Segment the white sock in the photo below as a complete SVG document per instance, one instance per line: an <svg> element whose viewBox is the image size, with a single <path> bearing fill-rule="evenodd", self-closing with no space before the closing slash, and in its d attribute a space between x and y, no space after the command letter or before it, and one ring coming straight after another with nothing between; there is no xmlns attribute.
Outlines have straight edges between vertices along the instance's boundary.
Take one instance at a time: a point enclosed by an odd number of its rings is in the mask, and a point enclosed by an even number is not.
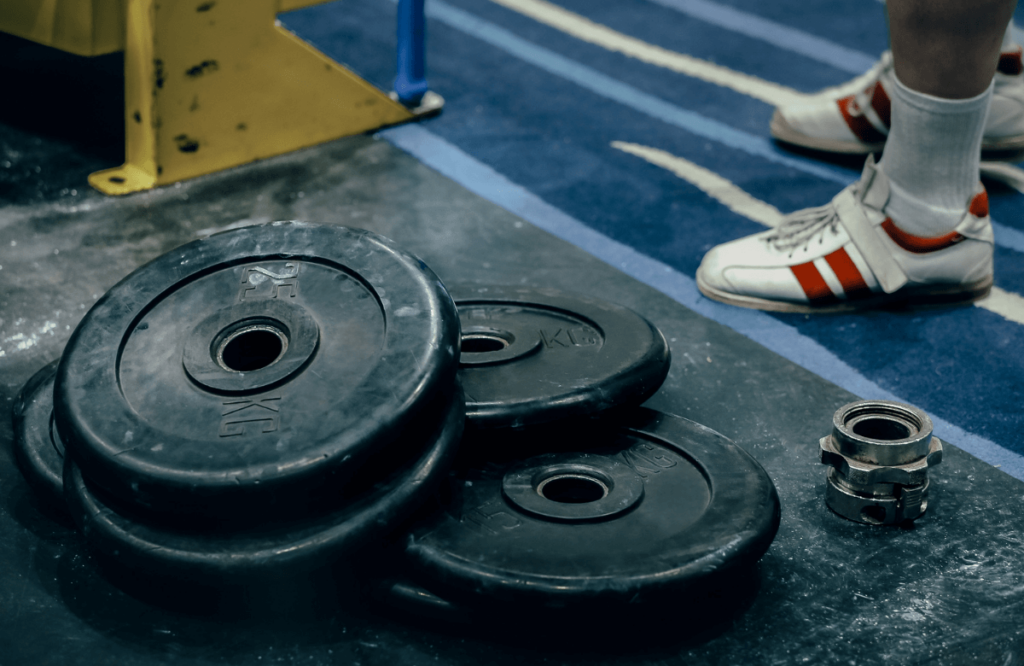
<svg viewBox="0 0 1024 666"><path fill-rule="evenodd" d="M891 97L891 127L879 167L890 179L890 197L884 212L902 229L912 234L928 237L946 234L957 226L979 186L980 146L993 88L991 84L984 93L969 99L946 99L910 90L894 76L895 84Z"/></svg>

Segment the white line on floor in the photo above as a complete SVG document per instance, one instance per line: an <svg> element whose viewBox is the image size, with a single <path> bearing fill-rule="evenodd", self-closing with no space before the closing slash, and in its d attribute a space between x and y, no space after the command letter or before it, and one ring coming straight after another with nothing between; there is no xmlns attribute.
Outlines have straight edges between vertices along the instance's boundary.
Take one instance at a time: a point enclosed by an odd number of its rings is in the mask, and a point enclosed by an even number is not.
<svg viewBox="0 0 1024 666"><path fill-rule="evenodd" d="M729 6L708 0L650 0L654 3L716 26L771 44L779 48L793 52L852 74L860 74L871 67L878 57L845 47L820 37Z"/></svg>
<svg viewBox="0 0 1024 666"><path fill-rule="evenodd" d="M993 286L989 296L982 300L975 303L975 305L996 313L1011 321L1024 324L1024 297L1012 292L1009 292Z"/></svg>
<svg viewBox="0 0 1024 666"><path fill-rule="evenodd" d="M807 100L811 96L782 85L703 60L656 46L619 32L544 0L490 0L495 3L522 14L579 39L638 60L717 85L766 102L774 106L781 106ZM982 175L1024 192L1024 170L1010 164L998 162L982 162ZM677 9L683 8L708 10L714 3L684 0L654 0ZM836 88L850 88L851 81ZM721 24L728 29L737 27L730 24Z"/></svg>
<svg viewBox="0 0 1024 666"><path fill-rule="evenodd" d="M794 328L762 312L725 305L703 297L699 292L693 279L666 265L598 232L541 199L533 193L419 125L409 124L382 131L379 135L461 185L542 229L572 244L667 295L691 310L731 328L789 360L859 396L906 402L864 376L818 342L801 334ZM1016 478L1024 480L1024 457L998 444L949 422L936 414L931 414L937 435Z"/></svg>
<svg viewBox="0 0 1024 666"><path fill-rule="evenodd" d="M778 226L783 216L775 207L754 197L723 177L685 159L655 148L626 142L614 141L612 147L636 156L671 172L695 186L733 211L763 225L771 227ZM993 287L988 297L975 303L976 306L990 311L1018 324L1024 324L1024 298L1017 294Z"/></svg>
<svg viewBox="0 0 1024 666"><path fill-rule="evenodd" d="M425 6L428 17L442 22L466 34L490 44L549 73L576 84L587 90L693 134L716 141L726 146L844 185L855 179L850 174L835 167L785 152L764 137L739 130L717 120L677 106L538 45L529 42L499 26L448 4L442 0L432 0ZM1024 232L993 222L996 244L1024 253Z"/></svg>
<svg viewBox="0 0 1024 666"><path fill-rule="evenodd" d="M615 141L610 144L620 150L637 156L669 171L692 184L733 211L750 219L770 227L778 226L784 216L777 208L752 196L727 179L712 171L659 149L626 142Z"/></svg>
<svg viewBox="0 0 1024 666"><path fill-rule="evenodd" d="M659 47L619 32L544 0L491 0L496 3L582 40L647 63L728 88L775 106L787 105L804 100L807 96L796 90L721 66L698 58Z"/></svg>

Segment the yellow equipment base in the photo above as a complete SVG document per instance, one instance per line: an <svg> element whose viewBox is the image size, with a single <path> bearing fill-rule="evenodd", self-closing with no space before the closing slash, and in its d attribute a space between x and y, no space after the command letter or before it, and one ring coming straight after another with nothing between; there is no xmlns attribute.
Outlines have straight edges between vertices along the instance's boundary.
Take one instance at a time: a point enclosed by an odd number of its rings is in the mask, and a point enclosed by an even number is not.
<svg viewBox="0 0 1024 666"><path fill-rule="evenodd" d="M95 56L125 50L125 32L124 28L125 0L3 0L0 12L0 31L30 40L81 56ZM278 13L285 12L331 1L327 0L278 0ZM204 0L197 0L196 7L202 6Z"/></svg>
<svg viewBox="0 0 1024 666"><path fill-rule="evenodd" d="M124 48L124 17L123 0L1 0L0 5L0 31L79 55L92 56L119 51Z"/></svg>
<svg viewBox="0 0 1024 666"><path fill-rule="evenodd" d="M89 184L106 194L119 195L171 183L346 136L410 120L417 115L275 23L280 0L127 0L125 57L126 161L123 166L90 174Z"/></svg>

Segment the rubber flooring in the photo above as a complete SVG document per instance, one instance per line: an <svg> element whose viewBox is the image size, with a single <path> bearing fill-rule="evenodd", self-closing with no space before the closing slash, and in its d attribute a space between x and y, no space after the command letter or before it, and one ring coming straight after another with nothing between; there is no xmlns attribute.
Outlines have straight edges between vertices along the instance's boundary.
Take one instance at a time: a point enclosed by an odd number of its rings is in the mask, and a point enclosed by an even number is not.
<svg viewBox="0 0 1024 666"><path fill-rule="evenodd" d="M558 15L547 24L527 14L539 4L516 0L433 0L428 7L428 80L448 102L442 115L421 128L496 173L497 180L518 186L554 209L529 221L540 224L564 214L608 240L592 251L613 261L620 243L691 281L704 253L713 246L764 228L669 170L616 147L622 144L658 149L707 170L783 212L822 204L859 175L862 159L833 160L787 151L769 141L768 126L772 105L721 83L683 74L565 32L572 21ZM980 306L927 312L891 311L825 317L732 312L698 296L673 295L685 304L748 335L794 361L864 397L891 397L920 406L936 419L941 432L984 459L1024 479L1021 397L1024 392L1024 300L1024 237L1023 194L999 182L986 181L997 231L996 286L1011 295L1012 317ZM883 5L865 1L774 3L667 0L629 2L564 0L555 7L648 45L685 55L804 94L842 83L865 69L888 46ZM282 15L283 24L382 88L391 86L393 62L378 55L393 50L394 3L381 0L347 4L342 10L333 3ZM459 173L459 158L432 145L412 153L487 197L489 183L468 161ZM671 293L664 280L653 279L651 285Z"/></svg>
<svg viewBox="0 0 1024 666"><path fill-rule="evenodd" d="M0 422L0 664L524 664L832 664L1014 664L1022 660L1024 587L1020 482L992 465L1019 475L1019 324L984 308L823 318L766 315L710 303L693 287L693 272L705 248L760 227L674 175L610 145L614 141L657 148L703 166L784 211L821 202L857 175L856 165L828 163L780 150L766 139L770 106L720 86L671 73L581 42L492 2L431 2L429 69L433 88L448 100L443 115L422 123L344 140L146 193L110 200L86 188L85 175L120 162L120 55L78 60L0 35L0 67L14 103L0 107L0 389L6 406L34 371L57 356L78 320L102 293L135 267L193 238L235 225L279 219L304 219L363 227L387 235L425 260L444 280L557 287L629 304L663 329L673 350L672 372L649 406L691 418L730 437L762 463L779 490L784 514L779 534L732 612L699 625L660 625L600 634L567 618L565 635L556 638L439 626L377 606L346 606L331 579L315 578L271 601L260 614L234 612L170 587L139 588L100 563L65 518L37 503L12 462L10 422ZM813 90L851 76L857 53L869 61L884 45L884 22L876 2L733 4L664 1L659 3L565 3L565 7L643 39L801 90ZM893 396L928 408L950 448L936 470L930 511L911 529L870 530L836 517L822 503L824 472L815 450L835 409L854 398ZM386 89L392 76L393 6L386 0L328 4L281 17L286 25ZM990 183L994 214L1002 229L997 284L1015 294L1020 194ZM751 15L831 41L832 66L746 34L764 26Z"/></svg>

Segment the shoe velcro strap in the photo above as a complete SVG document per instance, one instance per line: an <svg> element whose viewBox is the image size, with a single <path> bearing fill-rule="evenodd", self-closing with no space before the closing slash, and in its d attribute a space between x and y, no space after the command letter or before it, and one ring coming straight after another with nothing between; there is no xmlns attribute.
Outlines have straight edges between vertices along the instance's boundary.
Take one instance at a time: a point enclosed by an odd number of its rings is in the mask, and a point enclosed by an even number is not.
<svg viewBox="0 0 1024 666"><path fill-rule="evenodd" d="M865 162L860 179L856 187L859 199L867 206L881 212L889 201L890 191L888 179L875 162L873 154L869 154Z"/></svg>
<svg viewBox="0 0 1024 666"><path fill-rule="evenodd" d="M885 293L893 293L908 282L908 278L878 234L874 226L867 217L857 196L848 188L835 197L833 204L841 222L848 235L860 253Z"/></svg>

